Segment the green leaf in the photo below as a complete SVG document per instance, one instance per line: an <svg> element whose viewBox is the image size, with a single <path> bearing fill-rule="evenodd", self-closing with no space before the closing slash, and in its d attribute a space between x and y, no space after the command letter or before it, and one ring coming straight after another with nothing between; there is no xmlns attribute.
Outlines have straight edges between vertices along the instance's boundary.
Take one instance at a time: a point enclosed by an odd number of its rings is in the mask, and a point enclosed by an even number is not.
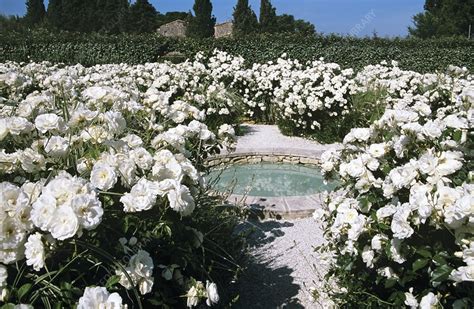
<svg viewBox="0 0 474 309"><path fill-rule="evenodd" d="M32 286L32 284L30 283L26 283L19 288L17 292L18 296L19 299L21 300L30 290Z"/></svg>
<svg viewBox="0 0 474 309"><path fill-rule="evenodd" d="M419 255L426 258L431 258L432 256L431 252L426 249L419 249L415 252Z"/></svg>
<svg viewBox="0 0 474 309"><path fill-rule="evenodd" d="M412 267L413 271L416 271L423 268L427 265L429 260L427 259L417 259L414 263L413 261Z"/></svg>
<svg viewBox="0 0 474 309"><path fill-rule="evenodd" d="M444 257L440 254L436 254L433 258L433 262L438 266L447 264L447 262L445 258L446 257Z"/></svg>
<svg viewBox="0 0 474 309"><path fill-rule="evenodd" d="M14 309L15 307L15 305L11 303L7 303L9 304L5 304L1 307L0 308L1 309Z"/></svg>
<svg viewBox="0 0 474 309"><path fill-rule="evenodd" d="M120 281L120 276L116 275L112 275L114 276L109 277L106 283L106 288L110 289L112 287Z"/></svg>
<svg viewBox="0 0 474 309"><path fill-rule="evenodd" d="M435 283L438 283L447 280L449 276L453 269L453 268L448 265L442 265L434 270L431 276L431 281Z"/></svg>
<svg viewBox="0 0 474 309"><path fill-rule="evenodd" d="M455 131L453 135L453 139L457 142L460 142L462 137L462 132L458 130L459 131Z"/></svg>
<svg viewBox="0 0 474 309"><path fill-rule="evenodd" d="M384 287L387 288L391 288L397 283L398 279L394 278L390 278L385 281Z"/></svg>

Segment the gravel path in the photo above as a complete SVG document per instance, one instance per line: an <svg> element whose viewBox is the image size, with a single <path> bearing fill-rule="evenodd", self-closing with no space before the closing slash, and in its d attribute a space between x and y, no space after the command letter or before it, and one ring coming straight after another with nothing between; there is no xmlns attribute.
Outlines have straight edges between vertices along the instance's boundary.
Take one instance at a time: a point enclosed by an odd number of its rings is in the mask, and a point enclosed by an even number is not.
<svg viewBox="0 0 474 309"><path fill-rule="evenodd" d="M244 222L239 226L239 230L249 233L248 240L250 256L243 274L238 283L239 301L234 307L243 309L299 308L332 308L330 301L321 296L316 302L311 294L311 288L323 294L323 277L327 268L322 258L314 251L314 247L322 244L324 240L321 227L313 218L291 220L267 220L263 221L251 220ZM239 137L234 153L280 153L315 157L319 157L321 153L330 148L338 147L338 145L325 145L297 137L288 137L281 134L277 126L245 124L244 129L245 135Z"/></svg>
<svg viewBox="0 0 474 309"><path fill-rule="evenodd" d="M298 137L294 137L284 136L275 125L262 125L244 124L242 127L245 135L239 137L237 143L234 153L250 153L254 152L259 153L284 153L298 155L307 155L313 157L319 157L321 153L330 148L338 147L338 144L321 144L317 142Z"/></svg>
<svg viewBox="0 0 474 309"><path fill-rule="evenodd" d="M323 243L322 229L312 217L298 220L286 221L267 220L263 221L247 221L240 226L241 230L252 232L249 236L250 256L246 269L239 281L238 289L240 296L239 301L234 308L330 308L331 304L327 299L321 298L314 302L310 289L314 288L321 293L323 289L323 277L327 267L313 248Z"/></svg>

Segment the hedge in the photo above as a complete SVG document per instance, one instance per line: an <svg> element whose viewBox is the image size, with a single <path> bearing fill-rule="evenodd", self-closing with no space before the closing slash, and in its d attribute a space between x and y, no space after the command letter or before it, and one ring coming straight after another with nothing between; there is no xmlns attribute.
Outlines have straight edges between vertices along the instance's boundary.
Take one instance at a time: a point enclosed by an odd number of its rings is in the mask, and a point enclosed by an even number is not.
<svg viewBox="0 0 474 309"><path fill-rule="evenodd" d="M197 40L193 39L164 38L153 34L129 35L130 34L114 35L36 32L18 34L14 33L0 34L0 62L11 61L21 62L36 61L50 61L56 63L74 64L80 63L86 66L109 63L121 63L136 64L163 60L171 52L179 52L184 56L172 59L181 60L191 57L199 51L210 52L216 48L245 58L248 64L265 62L277 59L283 53L287 53L289 57L305 62L323 57L328 61L338 63L345 68L359 69L367 65L379 63L383 60L398 60L402 69L409 69L423 73L444 70L449 65L465 66L469 69L474 68L474 41L463 38L447 38L434 40L370 38L357 38L334 36L326 36L304 37L286 34L270 35L258 35L236 38L208 39Z"/></svg>

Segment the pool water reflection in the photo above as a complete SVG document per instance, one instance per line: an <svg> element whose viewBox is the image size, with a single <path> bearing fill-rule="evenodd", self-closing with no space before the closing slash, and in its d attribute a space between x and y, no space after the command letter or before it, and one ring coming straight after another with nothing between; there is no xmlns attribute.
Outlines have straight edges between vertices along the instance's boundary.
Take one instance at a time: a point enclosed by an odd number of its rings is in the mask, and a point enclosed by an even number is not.
<svg viewBox="0 0 474 309"><path fill-rule="evenodd" d="M214 190L221 192L230 192L237 195L244 195L264 197L303 196L316 194L326 190L331 191L338 185L334 182L325 183L320 171L318 168L309 166L289 164L261 163L262 164L230 165L223 169L213 169L206 178Z"/></svg>

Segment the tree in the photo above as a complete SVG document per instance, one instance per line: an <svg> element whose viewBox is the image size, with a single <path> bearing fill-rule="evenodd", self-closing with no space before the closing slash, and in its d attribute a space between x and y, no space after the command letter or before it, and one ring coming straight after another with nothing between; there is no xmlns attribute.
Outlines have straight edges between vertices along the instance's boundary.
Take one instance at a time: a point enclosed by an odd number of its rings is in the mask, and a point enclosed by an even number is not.
<svg viewBox="0 0 474 309"><path fill-rule="evenodd" d="M61 29L64 23L63 24L64 19L63 8L63 0L49 0L47 12L47 22L50 27L58 29Z"/></svg>
<svg viewBox="0 0 474 309"><path fill-rule="evenodd" d="M260 13L259 19L261 32L268 33L272 33L277 31L277 19L276 10L272 5L270 1L271 0L261 0Z"/></svg>
<svg viewBox="0 0 474 309"><path fill-rule="evenodd" d="M301 19L297 19L294 24L295 28L295 32L302 35L307 36L315 35L316 33L315 26L311 23Z"/></svg>
<svg viewBox="0 0 474 309"><path fill-rule="evenodd" d="M413 18L414 27L409 27L409 31L410 35L422 38L449 36L463 35L467 35L469 26L470 24L474 24L474 0L426 0L424 6L425 12L417 14Z"/></svg>
<svg viewBox="0 0 474 309"><path fill-rule="evenodd" d="M122 32L125 28L126 18L128 13L129 7L128 0L97 0L96 13L97 27L96 31L101 31L109 33L117 33Z"/></svg>
<svg viewBox="0 0 474 309"><path fill-rule="evenodd" d="M43 0L27 0L26 3L26 14L24 18L24 22L25 21L27 25L32 26L36 25L40 23L44 20L46 13L44 4Z"/></svg>
<svg viewBox="0 0 474 309"><path fill-rule="evenodd" d="M58 27L68 31L83 32L87 32L96 31L98 27L99 23L96 17L96 1L92 0L63 0L62 3L62 24Z"/></svg>
<svg viewBox="0 0 474 309"><path fill-rule="evenodd" d="M255 13L248 4L248 0L238 0L236 7L235 6L233 14L234 26L234 31L236 35L246 35L252 33L258 32L258 23L257 18Z"/></svg>
<svg viewBox="0 0 474 309"><path fill-rule="evenodd" d="M12 32L22 32L26 30L24 24L19 16L8 16L0 14L0 33L4 33L8 34Z"/></svg>
<svg viewBox="0 0 474 309"><path fill-rule="evenodd" d="M176 20L187 20L190 18L190 14L191 16L193 15L188 12L181 12L176 11L172 12L167 12L166 14L162 14L158 13L157 18L157 25L158 27L165 24L172 22Z"/></svg>
<svg viewBox="0 0 474 309"><path fill-rule="evenodd" d="M193 8L194 12L194 16L190 16L188 19L187 36L195 38L199 38L214 37L214 29L216 21L216 18L212 16L212 5L210 0L195 0Z"/></svg>
<svg viewBox="0 0 474 309"><path fill-rule="evenodd" d="M127 27L129 32L140 33L154 32L157 28L157 17L158 13L152 4L150 4L148 0L138 0L130 6L129 14L127 20Z"/></svg>

